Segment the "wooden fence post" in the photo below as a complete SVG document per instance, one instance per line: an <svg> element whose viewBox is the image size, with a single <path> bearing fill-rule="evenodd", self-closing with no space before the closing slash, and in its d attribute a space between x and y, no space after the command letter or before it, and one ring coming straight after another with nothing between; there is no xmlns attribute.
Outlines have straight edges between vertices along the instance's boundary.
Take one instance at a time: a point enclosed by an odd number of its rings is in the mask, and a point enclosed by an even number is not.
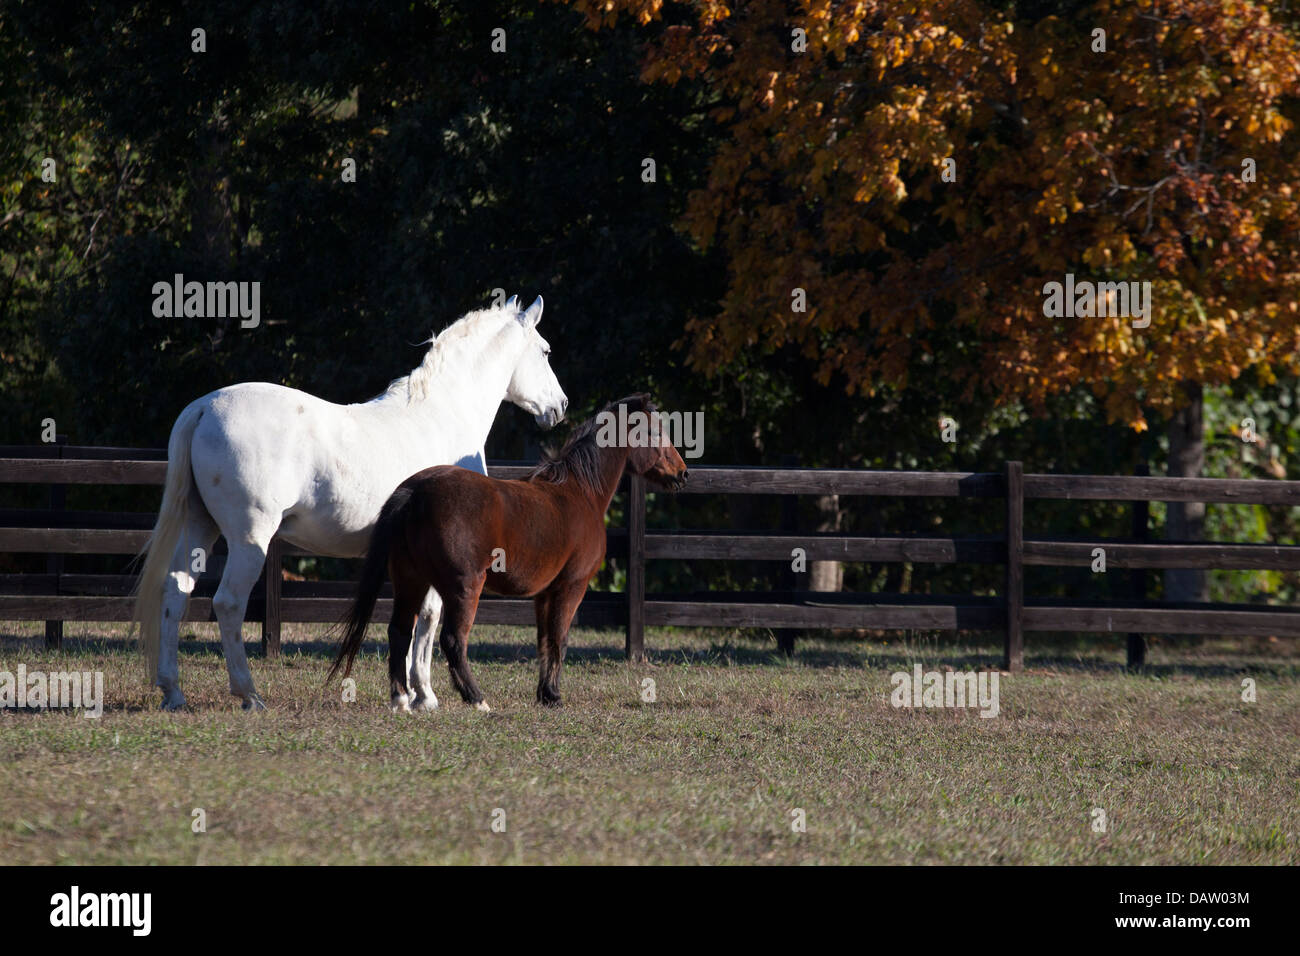
<svg viewBox="0 0 1300 956"><path fill-rule="evenodd" d="M45 643L47 650L61 650L64 633L64 622L60 620L46 620L45 625ZM51 484L49 488L49 511L54 512L63 512L66 506L66 486L61 484ZM46 561L46 572L55 576L55 594L61 593L59 582L63 572L64 563L63 554L49 554ZM67 442L67 436L56 434L53 458L63 458L63 447ZM56 524L62 524L61 518Z"/></svg>
<svg viewBox="0 0 1300 956"><path fill-rule="evenodd" d="M645 606L646 522L646 496L645 479L639 475L629 475L627 517L628 525L628 567L626 584L628 607L625 653L628 661L638 663L646 660L644 645Z"/></svg>
<svg viewBox="0 0 1300 956"><path fill-rule="evenodd" d="M1132 537L1140 543L1146 543L1149 539L1149 502L1145 500L1133 501L1132 522ZM1146 643L1144 635L1140 633L1128 633L1127 638L1127 667L1131 670L1137 670L1145 667ZM1147 587L1147 573L1145 568L1136 568L1130 571L1130 582L1131 595L1135 604L1146 601ZM1143 462L1135 470L1135 475L1144 477L1150 474L1149 466Z"/></svg>
<svg viewBox="0 0 1300 956"><path fill-rule="evenodd" d="M282 594L282 568L283 546L279 538L274 536L269 545L264 568L264 611L262 627L262 645L265 658L279 658L281 648Z"/></svg>
<svg viewBox="0 0 1300 956"><path fill-rule="evenodd" d="M1023 566L1023 511L1024 497L1023 464L1018 461L1008 461L1005 465L1006 489L1006 580L1005 584L1006 638L1003 668L1009 671L1020 671L1023 666L1023 617L1024 595Z"/></svg>
<svg viewBox="0 0 1300 956"><path fill-rule="evenodd" d="M797 530L798 522L798 498L794 495L783 495L781 501L781 514L780 525L782 533L791 534ZM779 652L787 658L793 657L798 630L793 628L780 628L775 631ZM792 591L805 590L809 573L794 572L792 564L785 567L782 572L782 580L785 590ZM801 466L801 458L797 455L788 454L781 457L781 468L796 468Z"/></svg>

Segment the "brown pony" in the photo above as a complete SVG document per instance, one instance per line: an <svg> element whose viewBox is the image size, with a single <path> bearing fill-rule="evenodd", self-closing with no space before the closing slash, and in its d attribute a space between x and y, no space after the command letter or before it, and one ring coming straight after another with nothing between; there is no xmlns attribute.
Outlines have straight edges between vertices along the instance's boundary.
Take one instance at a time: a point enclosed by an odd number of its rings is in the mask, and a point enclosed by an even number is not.
<svg viewBox="0 0 1300 956"><path fill-rule="evenodd" d="M500 595L535 597L539 657L538 702L552 707L561 704L559 681L570 623L605 555L604 516L624 472L641 475L660 487L681 488L687 477L686 464L659 427L655 408L647 395L639 394L610 403L600 414L577 428L557 455L549 456L523 480L500 480L454 466L431 467L406 479L388 499L373 530L357 596L344 622L345 634L329 679L346 663L346 677L361 646L387 568L394 587L393 613L388 629L392 706L395 711L410 710L405 662L416 619L429 587L435 589L445 603L440 643L448 662L452 684L465 701L486 712L489 708L470 673L466 644L483 588ZM654 422L655 427L630 430L610 442L611 422Z"/></svg>

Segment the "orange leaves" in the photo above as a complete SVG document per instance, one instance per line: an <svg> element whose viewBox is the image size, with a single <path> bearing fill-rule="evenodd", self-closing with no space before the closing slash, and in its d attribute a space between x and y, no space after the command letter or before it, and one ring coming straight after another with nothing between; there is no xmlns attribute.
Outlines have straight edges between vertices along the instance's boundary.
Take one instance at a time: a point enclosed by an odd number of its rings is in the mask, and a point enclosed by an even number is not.
<svg viewBox="0 0 1300 956"><path fill-rule="evenodd" d="M628 15L643 26L660 17L663 4L662 0L569 0L569 5L584 15L588 28L593 29L614 26L621 14Z"/></svg>
<svg viewBox="0 0 1300 956"><path fill-rule="evenodd" d="M1048 395L1082 385L1094 389L1111 419L1145 429L1144 409L1171 409L1182 379L1224 382L1248 370L1300 366L1300 174L1294 104L1300 97L1300 42L1256 4L1224 0L1102 0L1074 16L1017 21L977 0L805 2L794 15L777 0L757 0L741 8L706 2L678 3L647 49L646 78L669 83L695 78L717 104L711 115L720 128L706 188L690 197L681 225L699 245L723 251L730 288L716 315L689 323L692 364L715 371L747 349L788 346L820 357L818 376L839 379L848 391L904 381L928 328L962 346L969 366L944 372L1035 407ZM1096 282L1151 282L1151 325L1135 330L1130 317L1047 318L1041 288L1068 273ZM573 0L594 27L623 14L645 23L664 15L660 3L647 0ZM1092 25L1107 28L1108 53L1091 52ZM807 289L808 311L791 311L790 291ZM1259 165L1256 182L1241 177L1245 157ZM795 27L806 31L807 52L793 51Z"/></svg>

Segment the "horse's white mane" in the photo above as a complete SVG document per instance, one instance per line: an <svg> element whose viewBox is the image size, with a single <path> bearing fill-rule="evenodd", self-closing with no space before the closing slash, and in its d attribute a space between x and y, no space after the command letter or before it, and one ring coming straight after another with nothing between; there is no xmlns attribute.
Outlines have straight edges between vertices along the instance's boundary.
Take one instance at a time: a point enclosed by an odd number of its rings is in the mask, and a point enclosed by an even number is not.
<svg viewBox="0 0 1300 956"><path fill-rule="evenodd" d="M420 365L407 375L393 380L377 399L404 395L408 402L422 400L428 393L431 385L446 368L456 366L453 356L458 358L467 344L492 338L516 319L516 312L506 305L469 312L429 340L431 345Z"/></svg>

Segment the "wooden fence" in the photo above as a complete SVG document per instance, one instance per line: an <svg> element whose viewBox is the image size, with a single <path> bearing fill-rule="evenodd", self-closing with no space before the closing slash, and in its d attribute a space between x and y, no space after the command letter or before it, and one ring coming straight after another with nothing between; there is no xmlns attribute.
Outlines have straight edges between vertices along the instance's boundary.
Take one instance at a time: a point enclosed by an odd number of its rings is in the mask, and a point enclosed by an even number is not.
<svg viewBox="0 0 1300 956"><path fill-rule="evenodd" d="M625 627L628 658L643 660L646 626L741 627L772 628L788 654L798 629L1003 630L1006 669L1022 667L1025 631L1112 632L1128 634L1130 665L1142 664L1146 633L1300 636L1299 609L1255 604L1172 604L1146 601L1145 569L1300 569L1300 546L1147 541L1147 505L1149 501L1299 505L1300 481L1024 474L1021 462L1008 462L999 473L901 472L784 468L694 468L684 493L937 497L999 500L1004 516L1003 534L981 536L799 534L788 528L749 533L646 530L647 490L643 478L625 478L627 527L609 529L608 552L627 561L627 585L624 593L590 592L580 609L577 624ZM64 620L122 621L131 619L130 575L66 575L60 562L63 554L136 554L144 546L155 515L67 511L63 506L63 485L163 484L166 465L163 451L48 445L0 448L0 484L33 483L50 486L49 510L0 509L0 551L49 555L46 574L0 575L0 620L45 620L47 644L58 647ZM995 597L807 592L646 594L647 561L700 559L790 562L797 548L808 561L951 563L1004 565L1003 592ZM282 557L305 553L273 540L263 580L250 599L247 620L262 622L265 653L278 655L282 621L332 623L341 618L351 598L350 582L281 581ZM1024 502L1035 498L1133 501L1134 533L1128 539L1045 539L1025 536ZM1100 546L1108 569L1128 570L1131 599L1120 603L1024 597L1024 566L1090 567ZM477 617L481 623L533 625L532 601L484 597ZM211 574L191 598L186 620L211 620ZM517 478L527 470L523 465L491 464L492 475ZM382 598L374 619L387 621L392 601Z"/></svg>

